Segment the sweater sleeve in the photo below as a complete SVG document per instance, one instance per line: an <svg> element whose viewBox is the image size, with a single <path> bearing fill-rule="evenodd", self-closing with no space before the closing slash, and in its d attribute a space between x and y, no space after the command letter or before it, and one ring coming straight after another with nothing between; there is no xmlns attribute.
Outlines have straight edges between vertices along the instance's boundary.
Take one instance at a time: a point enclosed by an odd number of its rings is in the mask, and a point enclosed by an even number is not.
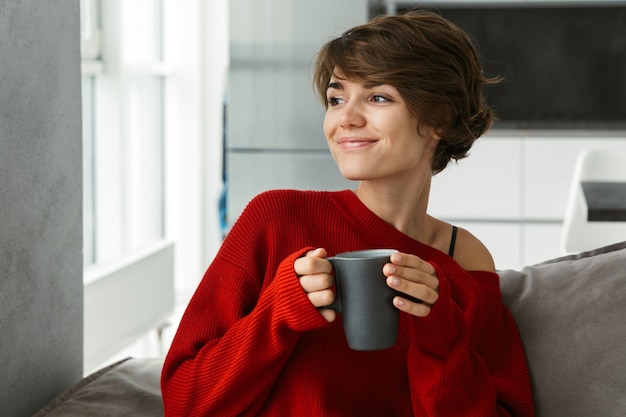
<svg viewBox="0 0 626 417"><path fill-rule="evenodd" d="M514 320L502 302L496 273L480 272L446 274L435 265L440 279L440 297L427 317L422 320L411 316L411 347L408 354L407 362L415 415L432 416L535 416L524 350Z"/></svg>
<svg viewBox="0 0 626 417"><path fill-rule="evenodd" d="M261 280L257 277L251 277L240 267L218 255L209 268L187 308L164 364L161 383L164 403L165 417L182 416L188 417L214 415L255 415L261 407L302 332L329 325L309 301L299 283L293 267L293 261L308 249L304 249L289 256L280 263L271 283L262 290L258 287Z"/></svg>

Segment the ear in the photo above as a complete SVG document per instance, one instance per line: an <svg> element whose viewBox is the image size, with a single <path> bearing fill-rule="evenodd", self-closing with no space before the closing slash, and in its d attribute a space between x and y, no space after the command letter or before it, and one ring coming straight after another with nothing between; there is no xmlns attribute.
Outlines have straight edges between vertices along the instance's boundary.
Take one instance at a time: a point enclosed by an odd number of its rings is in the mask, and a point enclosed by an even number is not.
<svg viewBox="0 0 626 417"><path fill-rule="evenodd" d="M437 129L431 128L430 128L428 133L431 140L440 141L441 139L441 129L435 130Z"/></svg>
<svg viewBox="0 0 626 417"><path fill-rule="evenodd" d="M425 133L424 137L426 140L426 146L434 150L438 146L440 139L441 141L441 136L438 131L437 131L433 128L428 128L423 132Z"/></svg>
<svg viewBox="0 0 626 417"><path fill-rule="evenodd" d="M423 123L418 120L417 131L418 136L419 136L427 141L434 140L439 141L441 138L441 129L436 129L430 126L425 123Z"/></svg>

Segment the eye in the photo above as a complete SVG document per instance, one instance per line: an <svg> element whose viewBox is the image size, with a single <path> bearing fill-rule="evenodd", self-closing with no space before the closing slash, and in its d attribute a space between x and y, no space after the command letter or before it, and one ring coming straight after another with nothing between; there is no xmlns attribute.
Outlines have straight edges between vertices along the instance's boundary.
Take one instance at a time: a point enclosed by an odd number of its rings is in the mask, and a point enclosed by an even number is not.
<svg viewBox="0 0 626 417"><path fill-rule="evenodd" d="M345 100L339 97L333 96L327 98L327 102L330 107L332 107L345 103Z"/></svg>
<svg viewBox="0 0 626 417"><path fill-rule="evenodd" d="M370 100L375 103L386 103L392 101L388 96L381 94L373 94Z"/></svg>

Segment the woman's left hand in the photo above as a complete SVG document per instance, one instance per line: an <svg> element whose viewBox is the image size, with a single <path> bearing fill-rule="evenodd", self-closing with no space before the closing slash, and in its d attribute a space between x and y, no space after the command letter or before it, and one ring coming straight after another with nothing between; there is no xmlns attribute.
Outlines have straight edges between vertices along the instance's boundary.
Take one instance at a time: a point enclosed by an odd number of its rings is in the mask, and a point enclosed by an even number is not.
<svg viewBox="0 0 626 417"><path fill-rule="evenodd" d="M439 281L434 266L414 255L399 252L391 255L391 263L386 264L383 269L383 272L387 278L387 285L396 290L416 299L423 301L423 303L416 302L404 297L398 296L394 297L393 303L400 310L419 317L424 317L429 314L433 305L438 300Z"/></svg>

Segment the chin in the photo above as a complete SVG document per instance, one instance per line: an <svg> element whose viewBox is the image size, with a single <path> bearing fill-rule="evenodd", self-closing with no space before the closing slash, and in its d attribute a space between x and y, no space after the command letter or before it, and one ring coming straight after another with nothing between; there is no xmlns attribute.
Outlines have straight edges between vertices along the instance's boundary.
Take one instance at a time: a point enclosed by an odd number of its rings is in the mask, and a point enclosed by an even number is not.
<svg viewBox="0 0 626 417"><path fill-rule="evenodd" d="M344 178L350 181L361 181L365 180L370 179L371 176L365 174L365 173L354 170L341 170L341 173Z"/></svg>
<svg viewBox="0 0 626 417"><path fill-rule="evenodd" d="M344 163L338 164L338 167L342 176L346 179L352 181L359 181L371 179L375 176L372 168L372 164L368 163L364 163L361 161L341 161Z"/></svg>

